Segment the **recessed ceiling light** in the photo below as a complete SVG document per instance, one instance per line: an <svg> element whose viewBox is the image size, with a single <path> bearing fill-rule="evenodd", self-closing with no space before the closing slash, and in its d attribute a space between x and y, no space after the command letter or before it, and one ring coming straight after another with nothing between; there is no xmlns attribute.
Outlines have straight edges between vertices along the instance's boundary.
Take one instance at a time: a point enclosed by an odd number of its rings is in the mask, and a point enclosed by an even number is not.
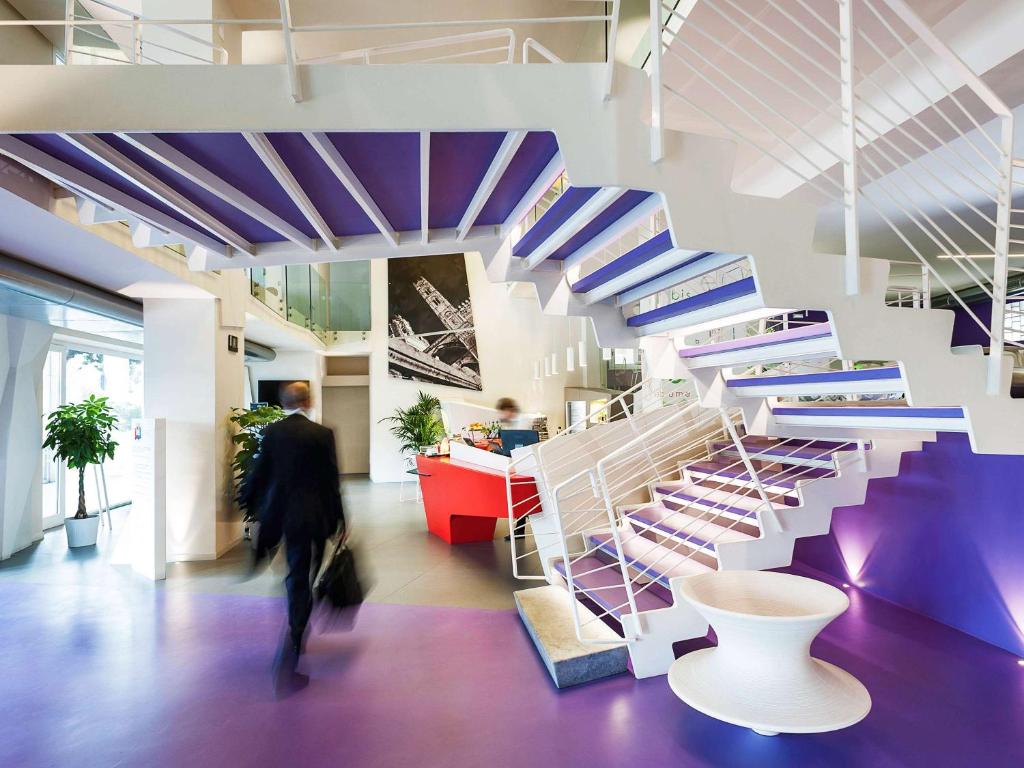
<svg viewBox="0 0 1024 768"><path fill-rule="evenodd" d="M850 588L850 584L846 583L844 583L843 582L842 587L848 589Z"/></svg>
<svg viewBox="0 0 1024 768"><path fill-rule="evenodd" d="M1018 665L1024 667L1024 659L1018 659L1017 662Z"/></svg>

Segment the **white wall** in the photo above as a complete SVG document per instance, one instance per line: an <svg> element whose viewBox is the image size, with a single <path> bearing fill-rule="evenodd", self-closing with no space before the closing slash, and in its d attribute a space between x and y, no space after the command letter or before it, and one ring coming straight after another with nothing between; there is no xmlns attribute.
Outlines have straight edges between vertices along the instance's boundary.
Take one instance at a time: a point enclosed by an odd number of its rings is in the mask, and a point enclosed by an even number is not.
<svg viewBox="0 0 1024 768"><path fill-rule="evenodd" d="M42 373L52 334L50 326L0 314L0 560L42 538L41 465L42 458L41 397Z"/></svg>
<svg viewBox="0 0 1024 768"><path fill-rule="evenodd" d="M228 418L232 408L243 406L243 353L227 351L227 335L239 335L239 349L244 343L241 328L228 324L238 322L228 296L223 299L145 299L144 304L145 353L144 384L144 416L167 419L167 482L168 560L197 560L214 558L239 541L241 530L232 499L230 463L232 448Z"/></svg>
<svg viewBox="0 0 1024 768"><path fill-rule="evenodd" d="M258 392L258 382L264 380L278 380L282 381L309 380L313 404L313 412L312 416L315 421L320 421L322 417L322 382L325 370L325 357L313 351L279 351L273 361L248 363L257 385L253 393L255 397Z"/></svg>
<svg viewBox="0 0 1024 768"><path fill-rule="evenodd" d="M19 27L0 27L0 65L21 64L37 65L53 63L53 45L33 27ZM24 18L5 0L0 0L0 20L20 20Z"/></svg>
<svg viewBox="0 0 1024 768"><path fill-rule="evenodd" d="M547 414L552 435L564 425L564 387L584 383L585 371L566 372L566 347L579 342L583 325L580 319L542 314L534 298L518 298L511 294L506 284L493 283L487 278L479 253L467 254L466 265L472 303L483 389L479 392L388 377L387 357L387 261L379 260L371 262L371 350L370 359L371 479L376 482L395 482L404 479L402 461L397 442L380 419L391 415L396 408L410 406L419 390L431 393L440 398L491 407L503 396L516 399L524 412L537 412ZM543 373L543 357L557 355L558 374L545 377ZM541 379L534 379L535 363L540 368ZM589 362L592 367L596 362L591 354Z"/></svg>

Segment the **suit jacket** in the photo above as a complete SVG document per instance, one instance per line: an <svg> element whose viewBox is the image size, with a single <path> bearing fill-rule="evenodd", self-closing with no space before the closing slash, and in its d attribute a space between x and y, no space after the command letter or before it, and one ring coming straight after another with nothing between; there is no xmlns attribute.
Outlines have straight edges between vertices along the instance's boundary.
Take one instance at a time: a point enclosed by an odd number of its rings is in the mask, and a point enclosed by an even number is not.
<svg viewBox="0 0 1024 768"><path fill-rule="evenodd" d="M257 550L260 555L277 544L282 536L292 540L322 540L330 536L344 523L334 436L332 430L317 424L300 414L294 414L266 428L259 451L248 473L242 493L244 500L254 509L260 528Z"/></svg>

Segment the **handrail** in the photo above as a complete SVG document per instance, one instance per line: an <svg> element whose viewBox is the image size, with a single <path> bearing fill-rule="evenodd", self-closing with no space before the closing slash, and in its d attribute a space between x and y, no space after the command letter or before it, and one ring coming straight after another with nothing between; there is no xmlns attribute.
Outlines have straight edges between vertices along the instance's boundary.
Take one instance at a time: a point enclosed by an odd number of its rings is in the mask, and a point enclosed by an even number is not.
<svg viewBox="0 0 1024 768"><path fill-rule="evenodd" d="M529 63L529 51L532 50L538 53L545 58L551 63L564 63L564 61L545 46L532 38L528 38L524 40L522 47L522 63Z"/></svg>
<svg viewBox="0 0 1024 768"><path fill-rule="evenodd" d="M932 286L947 291L965 314L989 336L988 391L996 395L1002 385L1002 349L1024 344L1015 334L1007 338L1006 301L1010 245L1024 245L1024 226L1012 220L1013 113L989 85L926 25L904 0L858 0L855 15L852 0L764 0L771 13L754 13L738 0L651 0L649 25L652 53L646 66L651 78L652 153L660 142L663 92L682 105L682 115L710 122L764 158L746 171L749 180L776 185L779 196L804 185L841 210L844 225L846 293L860 293L861 217L867 210L895 235L904 252L892 258L911 261L927 274L915 306L928 308ZM963 300L935 259L944 258L993 304L989 318ZM663 82L662 55L667 55L686 75ZM727 24L736 35L727 41L714 31Z"/></svg>
<svg viewBox="0 0 1024 768"><path fill-rule="evenodd" d="M515 49L515 32L509 28L447 36L387 45L375 46L337 53L326 56L295 60L297 64L319 64L340 62L355 59L361 60L368 65L372 57L418 50L424 50L449 45L457 45L461 43L497 38L507 38L507 44L497 49L476 50L450 55L453 57L507 50L506 63L512 63ZM299 28L293 28L293 32L302 30ZM417 63L426 63L421 60Z"/></svg>
<svg viewBox="0 0 1024 768"><path fill-rule="evenodd" d="M646 379L607 402L599 409L583 417L549 440L539 444L532 451L509 462L506 472L506 501L510 530L514 530L516 520L525 515L549 511L544 504L544 497L553 504L555 488L576 481L586 473L587 469L575 469L584 461L590 468L592 456L590 440L594 435L611 437L610 430L624 430L631 435L635 435L646 426L645 416L649 413L651 419L659 418L665 407L666 393L652 388L657 381L653 379ZM544 579L541 575L523 573L520 569L521 562L536 554L545 543L535 540L542 535L534 528L535 547L522 553L515 535L511 540L511 551L514 577L521 579ZM537 492L514 503L514 485L535 482ZM582 447L566 450L564 446L579 442ZM591 432L587 427L595 428L603 431ZM680 399L685 403L689 398L685 396Z"/></svg>

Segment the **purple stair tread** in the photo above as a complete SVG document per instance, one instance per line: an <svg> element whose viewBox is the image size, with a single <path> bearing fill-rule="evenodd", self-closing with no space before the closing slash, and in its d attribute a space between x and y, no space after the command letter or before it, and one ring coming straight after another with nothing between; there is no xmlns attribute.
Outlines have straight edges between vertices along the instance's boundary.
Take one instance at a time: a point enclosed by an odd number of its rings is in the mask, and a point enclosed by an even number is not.
<svg viewBox="0 0 1024 768"><path fill-rule="evenodd" d="M618 606L628 606L627 595L621 571L617 565L602 558L587 556L575 562L573 569L573 584L586 594L588 598L617 617L629 611ZM638 611L643 611L663 609L670 604L649 588L634 594ZM565 578L565 563L560 560L555 565L556 570Z"/></svg>
<svg viewBox="0 0 1024 768"><path fill-rule="evenodd" d="M626 292L643 287L655 282L672 273L687 266L689 266L716 254L718 252L710 251L696 252L693 257L671 267L624 290L619 294L620 296Z"/></svg>
<svg viewBox="0 0 1024 768"><path fill-rule="evenodd" d="M692 493L666 485L655 486L656 492L665 496L667 500L696 502L708 509L725 513L730 513L754 519L754 513L750 510L723 500L717 500L709 498L703 498L698 494ZM687 485L696 485L691 482Z"/></svg>
<svg viewBox="0 0 1024 768"><path fill-rule="evenodd" d="M903 377L898 367L879 368L857 369L846 371L836 371L805 374L739 377L728 380L727 387L770 386L792 384L801 384L889 380L900 381Z"/></svg>
<svg viewBox="0 0 1024 768"><path fill-rule="evenodd" d="M753 511L739 507L734 507L725 503L702 499L700 495L688 492L682 488L678 488L671 484L656 485L656 491L664 497L660 501L667 506L688 502L696 502L707 505L716 504L716 508L724 514L730 512L743 515L752 520ZM800 501L795 496L783 495L773 500L774 505L793 506L800 506ZM694 482L682 481L677 481L680 485L706 488L699 479ZM747 489L750 493L742 494L747 498L757 500L756 489ZM722 492L732 492L722 488Z"/></svg>
<svg viewBox="0 0 1024 768"><path fill-rule="evenodd" d="M918 418L947 418L952 419L964 417L963 409L958 407L923 407L901 406L890 407L880 406L853 406L815 407L784 407L772 409L773 415L822 416L860 417L865 418L873 417Z"/></svg>
<svg viewBox="0 0 1024 768"><path fill-rule="evenodd" d="M627 325L631 327L643 326L689 313L704 308L724 303L730 300L757 293L756 284L753 277L748 277L743 279L667 305L628 318Z"/></svg>
<svg viewBox="0 0 1024 768"><path fill-rule="evenodd" d="M830 336L832 332L830 322L801 326L783 331L746 337L718 343L691 347L679 351L680 357L691 358L726 352L770 346L814 338Z"/></svg>
<svg viewBox="0 0 1024 768"><path fill-rule="evenodd" d="M762 471L757 474L763 482L773 486L794 488L797 480L808 480L835 476L835 472L831 468L808 467L795 466L777 472L769 471ZM742 481L751 481L750 475L742 467L733 467L729 464L714 462L700 462L689 466L693 471L708 474L715 474L719 476Z"/></svg>
<svg viewBox="0 0 1024 768"><path fill-rule="evenodd" d="M629 189L624 192L572 235L551 254L548 258L555 261L562 261L584 246L650 197L653 193L648 191Z"/></svg>
<svg viewBox="0 0 1024 768"><path fill-rule="evenodd" d="M829 460L834 452L841 450L854 450L857 444L853 443L843 449L840 443L829 446L804 445L799 444L785 445L780 444L770 445L743 444L751 458L757 459L764 456L776 456L782 458ZM712 448L737 455L739 451L731 444L712 443Z"/></svg>
<svg viewBox="0 0 1024 768"><path fill-rule="evenodd" d="M584 292L589 291L611 280L619 277L640 266L648 261L669 251L673 248L670 230L664 230L648 240L640 244L623 255L582 278L571 286L572 292Z"/></svg>
<svg viewBox="0 0 1024 768"><path fill-rule="evenodd" d="M570 187L549 207L541 217L524 235L516 244L513 249L513 256L526 258L590 199L600 191L600 187Z"/></svg>
<svg viewBox="0 0 1024 768"><path fill-rule="evenodd" d="M641 509L626 515L629 519L634 520L650 527L658 532L683 539L692 547L700 549L713 549L713 545L710 541L696 533L690 534L667 522L657 520L652 516L644 514Z"/></svg>

